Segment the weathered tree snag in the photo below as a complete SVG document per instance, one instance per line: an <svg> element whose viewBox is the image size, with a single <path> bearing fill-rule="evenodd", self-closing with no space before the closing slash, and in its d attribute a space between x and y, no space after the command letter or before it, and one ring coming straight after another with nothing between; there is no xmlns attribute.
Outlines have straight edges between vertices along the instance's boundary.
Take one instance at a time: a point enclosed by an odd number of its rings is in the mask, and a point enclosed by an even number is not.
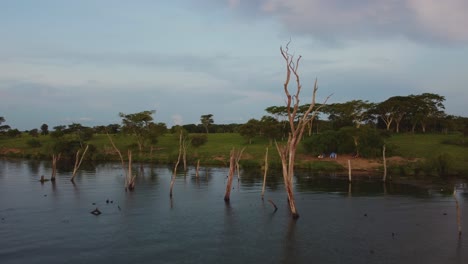
<svg viewBox="0 0 468 264"><path fill-rule="evenodd" d="M351 184L352 181L352 173L351 160L348 159L348 179Z"/></svg>
<svg viewBox="0 0 468 264"><path fill-rule="evenodd" d="M462 234L461 219L461 215L460 210L459 203L456 192L456 186L454 189L453 196L455 200L456 206L456 216L457 220L458 234L460 238Z"/></svg>
<svg viewBox="0 0 468 264"><path fill-rule="evenodd" d="M280 51L286 63L286 79L284 83L284 90L286 97L286 107L290 130L286 145L279 145L276 141L276 146L281 159L284 183L287 194L292 217L295 219L299 217L295 204L293 189L294 166L297 147L302 138L306 126L314 120L320 109L324 105L331 95L327 97L323 104L316 108L315 105L316 93L318 89L317 80L315 80L311 102L308 108L302 115L298 115L300 93L302 88L298 71L299 64L301 57L300 55L295 61L293 56L288 51L289 42L285 48L280 47ZM292 96L289 90L289 83L291 78L291 74L294 75L296 83L296 92Z"/></svg>
<svg viewBox="0 0 468 264"><path fill-rule="evenodd" d="M135 179L136 177L132 175L132 154L131 150L128 150L128 166L125 165L125 162L123 156L118 148L117 148L112 139L108 133L106 133L114 149L119 156L121 163L121 165L125 175L125 191L130 190L130 191L134 190L135 186Z"/></svg>
<svg viewBox="0 0 468 264"><path fill-rule="evenodd" d="M263 201L265 191L266 183L266 179L268 168L268 146L266 149L265 159L264 168L264 174L262 190L262 194L261 195Z"/></svg>
<svg viewBox="0 0 468 264"><path fill-rule="evenodd" d="M61 153L57 154L59 155L53 154L52 155L52 166L51 181L55 181L57 170L57 161L60 160L61 156Z"/></svg>
<svg viewBox="0 0 468 264"><path fill-rule="evenodd" d="M232 149L230 155L230 167L227 181L226 190L224 198L225 201L228 202L230 201L230 194L232 187L232 183L233 177L235 170L236 166L235 162L236 160L236 156L235 149Z"/></svg>
<svg viewBox="0 0 468 264"><path fill-rule="evenodd" d="M383 176L383 181L386 182L387 175L387 171L386 154L386 145L383 145L383 152L382 150L383 162L384 169Z"/></svg>
<svg viewBox="0 0 468 264"><path fill-rule="evenodd" d="M134 190L135 186L135 183L136 175L133 175L132 170L132 151L130 150L128 150L128 170L126 184L126 189L130 190L130 191Z"/></svg>
<svg viewBox="0 0 468 264"><path fill-rule="evenodd" d="M271 203L275 210L274 211L275 213L278 209L278 208L274 202L270 199L268 201Z"/></svg>
<svg viewBox="0 0 468 264"><path fill-rule="evenodd" d="M42 183L43 183L49 180L47 179L45 179L44 175L41 175L40 180L38 180Z"/></svg>
<svg viewBox="0 0 468 264"><path fill-rule="evenodd" d="M170 188L170 197L172 197L173 193L173 187L175 180L175 179L177 172L178 165L179 165L183 150L184 141L183 138L183 134L181 130L179 140L179 149L178 158L174 168L173 174L171 179Z"/></svg>
<svg viewBox="0 0 468 264"><path fill-rule="evenodd" d="M89 145L87 145L81 157L80 156L80 150L77 151L75 158L75 162L73 171L71 181L73 182L79 168L80 167L86 153L89 147Z"/></svg>
<svg viewBox="0 0 468 264"><path fill-rule="evenodd" d="M237 178L239 182L240 180L240 168L239 161L245 149L245 147L238 153L237 153L235 161L235 164L237 172Z"/></svg>
<svg viewBox="0 0 468 264"><path fill-rule="evenodd" d="M187 150L189 146L190 142L190 140L186 140L189 138L186 136L182 136L182 143L181 141L182 147L182 154L183 162L184 172L187 172ZM181 133L182 135L182 130Z"/></svg>
<svg viewBox="0 0 468 264"><path fill-rule="evenodd" d="M199 173L200 161L198 158L196 168L196 178L199 178Z"/></svg>

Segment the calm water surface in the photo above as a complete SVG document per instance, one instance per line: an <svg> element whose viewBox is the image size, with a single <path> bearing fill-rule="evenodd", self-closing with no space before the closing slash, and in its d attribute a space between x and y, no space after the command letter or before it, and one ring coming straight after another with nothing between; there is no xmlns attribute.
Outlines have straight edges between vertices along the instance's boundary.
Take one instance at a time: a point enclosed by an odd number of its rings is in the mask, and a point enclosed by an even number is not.
<svg viewBox="0 0 468 264"><path fill-rule="evenodd" d="M235 179L229 205L223 201L228 168L203 168L198 179L192 167L186 175L178 174L174 189L174 199L169 198L171 168L145 165L133 192L124 192L122 170L119 164L98 165L81 170L73 185L70 181L71 172L61 169L56 182L38 183L41 174L49 177L51 170L48 162L0 160L0 263L254 263L468 263L468 192L465 181L457 185L464 235L459 239L457 233L455 201L448 186L425 188L399 184L383 184L379 181L359 180L350 185L344 180L319 177L306 173L298 173L295 184L297 204L301 217L296 221L291 220L280 175L269 174L265 200L261 200L262 177L261 172L242 172L240 182ZM97 207L102 213L98 217L89 213ZM274 201L279 209L275 212L268 199Z"/></svg>

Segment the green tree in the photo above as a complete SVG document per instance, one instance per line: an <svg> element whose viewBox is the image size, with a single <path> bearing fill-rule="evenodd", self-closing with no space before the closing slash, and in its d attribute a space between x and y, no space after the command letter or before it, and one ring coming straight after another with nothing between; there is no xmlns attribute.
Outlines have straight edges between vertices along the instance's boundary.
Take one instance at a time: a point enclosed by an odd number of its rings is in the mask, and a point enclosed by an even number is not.
<svg viewBox="0 0 468 264"><path fill-rule="evenodd" d="M265 109L266 112L271 115L278 121L286 120L288 115L288 110L287 112L286 106L270 106Z"/></svg>
<svg viewBox="0 0 468 264"><path fill-rule="evenodd" d="M131 114L118 113L122 120L122 132L128 134L133 135L136 139L140 153L142 152L147 141L151 142L155 142L160 133L163 133L161 123L158 125L154 124L152 115L156 113L155 109Z"/></svg>
<svg viewBox="0 0 468 264"><path fill-rule="evenodd" d="M86 127L78 123L72 123L70 126L69 124L67 130L66 128L66 133L69 134L73 134L74 137L80 142L81 146L82 148L84 143L84 142L89 140L92 139L92 138L94 134L94 130L90 127Z"/></svg>
<svg viewBox="0 0 468 264"><path fill-rule="evenodd" d="M390 131L391 126L395 120L398 109L400 102L398 98L392 97L382 102L375 104L371 111L371 113L376 115L377 116L385 123L386 129L388 131Z"/></svg>
<svg viewBox="0 0 468 264"><path fill-rule="evenodd" d="M4 123L6 121L4 117L0 116L0 135L3 134L11 128L9 125L2 125L2 123Z"/></svg>
<svg viewBox="0 0 468 264"><path fill-rule="evenodd" d="M205 129L207 134L209 133L209 129L208 129L210 125L214 123L213 116L212 114L205 114L207 115L202 115L200 119L201 123Z"/></svg>
<svg viewBox="0 0 468 264"><path fill-rule="evenodd" d="M282 129L283 127L280 122L277 121L274 117L268 116L263 116L259 122L261 134L269 140L271 146L274 139L275 140L281 138L281 137L283 133Z"/></svg>
<svg viewBox="0 0 468 264"><path fill-rule="evenodd" d="M247 140L249 144L251 144L254 137L258 135L261 128L261 125L259 121L255 119L250 119L246 124L242 125L239 129L239 134Z"/></svg>
<svg viewBox="0 0 468 264"><path fill-rule="evenodd" d="M198 148L206 143L208 139L207 135L199 134L195 134L190 136L190 142L193 147Z"/></svg>
<svg viewBox="0 0 468 264"><path fill-rule="evenodd" d="M8 129L10 130L6 131L6 135L11 138L21 137L22 134L21 133L18 129Z"/></svg>
<svg viewBox="0 0 468 264"><path fill-rule="evenodd" d="M428 123L435 120L443 118L445 114L444 111L445 107L443 103L445 101L445 97L437 94L428 93L424 93L420 95L409 95L412 99L411 102L412 110L411 115L412 125L412 129L413 133L418 122L421 126L422 132L425 134Z"/></svg>
<svg viewBox="0 0 468 264"><path fill-rule="evenodd" d="M49 134L48 125L44 123L45 124L42 124L40 128L41 130L41 135L47 135Z"/></svg>
<svg viewBox="0 0 468 264"><path fill-rule="evenodd" d="M55 139L62 138L65 134L65 126L61 125L53 127L54 131L51 132L50 135L52 138L57 138Z"/></svg>
<svg viewBox="0 0 468 264"><path fill-rule="evenodd" d="M39 135L39 130L37 129L33 129L29 131L29 135L31 135L33 137L38 137Z"/></svg>

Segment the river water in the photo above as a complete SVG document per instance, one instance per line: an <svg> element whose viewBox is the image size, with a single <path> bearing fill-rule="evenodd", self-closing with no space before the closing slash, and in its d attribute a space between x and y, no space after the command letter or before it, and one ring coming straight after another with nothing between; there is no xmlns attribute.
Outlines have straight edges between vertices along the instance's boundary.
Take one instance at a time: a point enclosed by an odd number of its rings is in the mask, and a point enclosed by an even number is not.
<svg viewBox="0 0 468 264"><path fill-rule="evenodd" d="M56 182L39 183L40 174L49 177L51 171L49 162L18 160L0 160L0 263L193 263L468 263L468 192L466 182L460 181L456 185L461 213L463 236L458 237L455 200L451 193L453 186L438 185L427 187L393 183L387 184L374 180L358 179L350 187L346 180L332 177L316 176L306 172L298 172L295 181L296 202L301 217L296 221L291 219L281 178L276 172L268 174L265 200L261 200L262 172L242 172L240 181L234 180L230 204L223 201L228 168L201 168L200 177L196 178L194 168L177 176L173 192L173 199L168 198L172 167L144 165L138 176L135 191L125 192L121 166L112 163L83 167L72 185L71 172L60 168ZM103 214L96 216L90 213L97 207ZM279 207L276 212L268 200L272 201Z"/></svg>

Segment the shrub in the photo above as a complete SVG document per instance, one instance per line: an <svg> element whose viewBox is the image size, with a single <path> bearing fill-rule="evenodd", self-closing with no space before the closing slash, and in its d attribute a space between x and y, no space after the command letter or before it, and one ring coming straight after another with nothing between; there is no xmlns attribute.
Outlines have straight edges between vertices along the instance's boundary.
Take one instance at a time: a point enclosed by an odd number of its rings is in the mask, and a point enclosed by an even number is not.
<svg viewBox="0 0 468 264"><path fill-rule="evenodd" d="M27 142L27 145L34 148L41 147L42 145L42 144L38 139L34 138L31 139L30 138Z"/></svg>
<svg viewBox="0 0 468 264"><path fill-rule="evenodd" d="M207 141L208 140L207 135L203 134L199 134L201 135L191 135L190 137L191 141L191 145L196 148L197 148L205 144Z"/></svg>
<svg viewBox="0 0 468 264"><path fill-rule="evenodd" d="M444 177L448 176L453 165L453 156L447 153L443 153L432 159L434 165L437 172L439 176Z"/></svg>

